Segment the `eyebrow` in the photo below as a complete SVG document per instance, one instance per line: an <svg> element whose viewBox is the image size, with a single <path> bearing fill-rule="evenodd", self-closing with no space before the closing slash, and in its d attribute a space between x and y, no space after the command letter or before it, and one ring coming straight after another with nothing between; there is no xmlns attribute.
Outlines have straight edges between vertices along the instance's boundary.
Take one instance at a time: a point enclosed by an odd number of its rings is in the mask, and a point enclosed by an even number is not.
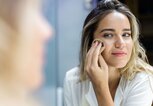
<svg viewBox="0 0 153 106"><path fill-rule="evenodd" d="M131 29L126 28L124 29L122 30L124 31L131 31Z"/></svg>
<svg viewBox="0 0 153 106"><path fill-rule="evenodd" d="M103 29L99 32L102 33L100 32L110 31L115 32L115 30L110 28L106 29Z"/></svg>
<svg viewBox="0 0 153 106"><path fill-rule="evenodd" d="M111 28L106 28L108 29L103 29L99 32L102 33L100 32L110 31L115 32L115 30ZM131 31L131 29L127 28L126 28L121 31Z"/></svg>

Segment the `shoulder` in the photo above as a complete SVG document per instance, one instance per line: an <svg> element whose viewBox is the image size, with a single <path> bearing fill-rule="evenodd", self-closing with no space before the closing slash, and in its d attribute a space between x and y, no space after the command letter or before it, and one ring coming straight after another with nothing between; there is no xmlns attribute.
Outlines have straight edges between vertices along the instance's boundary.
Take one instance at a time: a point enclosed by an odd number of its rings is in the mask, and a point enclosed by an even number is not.
<svg viewBox="0 0 153 106"><path fill-rule="evenodd" d="M130 91L128 90L139 88L137 89L144 88L150 88L151 91L151 88L153 92L153 75L149 73L145 72L139 72L137 73L136 73L134 77L131 79L127 79L124 77L123 76L121 82L120 86L121 86L123 90L125 90Z"/></svg>
<svg viewBox="0 0 153 106"><path fill-rule="evenodd" d="M143 72L138 72L131 81L132 82L143 82L149 80L153 78L153 75L151 73Z"/></svg>
<svg viewBox="0 0 153 106"><path fill-rule="evenodd" d="M76 68L70 69L70 70L66 72L64 83L63 88L64 86L64 95L70 95L71 93L71 96L80 97L80 98L82 97L78 96L82 94L81 88L83 87L81 86L85 86L85 84L81 82L80 81L80 71L79 67L74 67Z"/></svg>
<svg viewBox="0 0 153 106"><path fill-rule="evenodd" d="M120 92L124 95L123 99L124 98L122 103L125 105L140 106L151 106L151 105L153 98L153 81L152 83L153 79L152 81L153 77L152 74L150 74L146 72L139 72L133 77L134 78L130 80L126 80L125 77L123 83L121 86L123 92Z"/></svg>
<svg viewBox="0 0 153 106"><path fill-rule="evenodd" d="M153 75L149 73L145 72L139 72L133 77L134 78L128 81L127 82L127 87L132 90L132 89L135 90L149 90L147 91L152 92L153 95Z"/></svg>
<svg viewBox="0 0 153 106"><path fill-rule="evenodd" d="M79 67L75 67L67 71L65 77L65 81L69 81L67 82L72 81L79 81L80 75L80 71Z"/></svg>

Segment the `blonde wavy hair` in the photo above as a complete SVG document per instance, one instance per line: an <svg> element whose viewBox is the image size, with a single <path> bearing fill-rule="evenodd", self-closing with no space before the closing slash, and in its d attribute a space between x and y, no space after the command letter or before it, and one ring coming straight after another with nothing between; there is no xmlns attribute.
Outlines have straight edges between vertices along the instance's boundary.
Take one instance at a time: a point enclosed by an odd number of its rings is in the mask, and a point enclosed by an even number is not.
<svg viewBox="0 0 153 106"><path fill-rule="evenodd" d="M131 56L129 61L126 65L125 67L118 69L121 73L121 74L125 76L125 78L129 79L133 78L136 73L138 72L145 71L149 73L153 73L153 69L152 66L149 65L147 57L144 49L142 45L139 41L139 27L138 22L136 18L127 6L116 0L104 0L100 1L96 8L91 11L85 20L82 33L81 47L80 54L80 67L81 73L80 80L84 80L88 78L84 69L86 55L91 46L93 39L93 34L96 29L98 26L98 24L105 16L114 11L116 11L123 14L128 17L131 27L132 37L134 45L133 47Z"/></svg>

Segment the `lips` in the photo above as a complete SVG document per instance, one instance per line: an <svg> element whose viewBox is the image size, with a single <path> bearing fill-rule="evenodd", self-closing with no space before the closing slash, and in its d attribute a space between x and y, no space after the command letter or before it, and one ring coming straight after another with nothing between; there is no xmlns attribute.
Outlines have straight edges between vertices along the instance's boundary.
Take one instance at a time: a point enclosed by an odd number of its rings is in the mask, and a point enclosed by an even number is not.
<svg viewBox="0 0 153 106"><path fill-rule="evenodd" d="M116 56L120 56L118 57L123 56L127 55L127 53L122 51L118 52L113 52L112 55Z"/></svg>

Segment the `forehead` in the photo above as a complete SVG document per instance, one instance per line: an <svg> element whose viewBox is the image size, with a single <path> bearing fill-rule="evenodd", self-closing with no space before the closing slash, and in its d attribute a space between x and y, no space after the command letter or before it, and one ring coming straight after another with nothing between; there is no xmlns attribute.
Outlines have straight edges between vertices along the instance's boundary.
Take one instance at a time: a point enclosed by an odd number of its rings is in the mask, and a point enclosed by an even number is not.
<svg viewBox="0 0 153 106"><path fill-rule="evenodd" d="M100 20L99 25L98 23L98 28L101 28L99 29L104 28L108 28L106 27L111 28L115 28L113 29L120 28L120 29L129 28L130 30L130 23L128 18L126 18L128 17L123 14L119 12L115 11L114 11L108 14Z"/></svg>

